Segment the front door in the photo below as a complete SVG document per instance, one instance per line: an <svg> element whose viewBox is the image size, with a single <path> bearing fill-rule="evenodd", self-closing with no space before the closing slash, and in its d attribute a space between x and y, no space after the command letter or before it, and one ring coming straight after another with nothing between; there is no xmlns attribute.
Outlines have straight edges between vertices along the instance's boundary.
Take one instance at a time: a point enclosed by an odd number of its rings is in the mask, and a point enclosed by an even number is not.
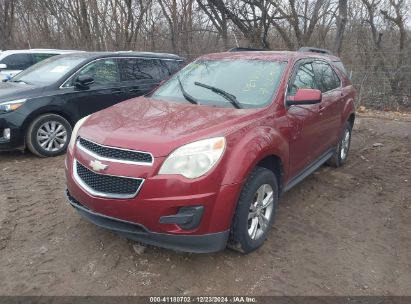
<svg viewBox="0 0 411 304"><path fill-rule="evenodd" d="M65 101L72 110L78 113L78 118L80 118L101 110L127 99L126 91L121 87L116 59L104 58L92 62L84 66L73 78L73 86L69 88L64 88L64 90L70 90L64 96ZM78 88L75 84L75 79L82 75L86 75L90 76L94 79L94 83L88 88Z"/></svg>

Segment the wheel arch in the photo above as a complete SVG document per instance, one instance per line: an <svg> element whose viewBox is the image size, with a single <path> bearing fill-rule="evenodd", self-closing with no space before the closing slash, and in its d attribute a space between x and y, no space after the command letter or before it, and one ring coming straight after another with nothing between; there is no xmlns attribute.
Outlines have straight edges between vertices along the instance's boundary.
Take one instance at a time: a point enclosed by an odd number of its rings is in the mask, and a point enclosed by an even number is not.
<svg viewBox="0 0 411 304"><path fill-rule="evenodd" d="M67 120L71 126L73 128L76 122L71 115L60 109L56 108L42 108L35 111L28 116L25 121L23 125L24 129L27 131L28 126L37 118L42 115L51 114L59 115L60 116Z"/></svg>
<svg viewBox="0 0 411 304"><path fill-rule="evenodd" d="M278 156L274 154L265 157L259 161L258 162L255 167L262 167L267 169L273 172L276 177L277 181L278 191L279 196L282 192L283 188L283 181L284 177L283 164L282 159Z"/></svg>
<svg viewBox="0 0 411 304"><path fill-rule="evenodd" d="M350 122L352 128L354 125L354 124L356 116L354 112L353 113L352 112L348 118L348 122Z"/></svg>
<svg viewBox="0 0 411 304"><path fill-rule="evenodd" d="M248 132L243 132L231 140L235 145L230 151L230 156L228 161L225 165L225 173L222 184L244 183L256 166L264 167L274 172L280 184L279 191L286 177L289 149L288 141L279 131L272 127L262 126L249 129Z"/></svg>
<svg viewBox="0 0 411 304"><path fill-rule="evenodd" d="M76 122L69 114L65 112L60 109L48 108L42 108L33 112L28 115L23 124L24 140L24 147L26 150L27 146L27 133L29 129L30 124L41 115L52 114L58 115L62 117L68 121L72 128L73 128Z"/></svg>

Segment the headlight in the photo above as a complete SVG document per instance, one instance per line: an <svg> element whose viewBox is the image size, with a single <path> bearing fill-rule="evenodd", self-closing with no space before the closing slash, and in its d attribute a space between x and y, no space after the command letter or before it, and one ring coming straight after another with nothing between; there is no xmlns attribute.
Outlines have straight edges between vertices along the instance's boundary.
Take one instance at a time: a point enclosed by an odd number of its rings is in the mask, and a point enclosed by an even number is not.
<svg viewBox="0 0 411 304"><path fill-rule="evenodd" d="M192 179L202 176L212 168L222 156L225 150L226 145L226 141L224 137L217 137L198 141L182 146L169 155L163 164L158 174L177 174Z"/></svg>
<svg viewBox="0 0 411 304"><path fill-rule="evenodd" d="M15 100L6 102L1 102L0 105L0 114L3 113L8 113L13 111L17 109L25 103L27 99L17 99L19 100Z"/></svg>
<svg viewBox="0 0 411 304"><path fill-rule="evenodd" d="M72 131L70 142L68 147L70 150L73 149L74 146L77 138L77 134L80 128L84 123L90 115L87 116L79 120L75 125Z"/></svg>

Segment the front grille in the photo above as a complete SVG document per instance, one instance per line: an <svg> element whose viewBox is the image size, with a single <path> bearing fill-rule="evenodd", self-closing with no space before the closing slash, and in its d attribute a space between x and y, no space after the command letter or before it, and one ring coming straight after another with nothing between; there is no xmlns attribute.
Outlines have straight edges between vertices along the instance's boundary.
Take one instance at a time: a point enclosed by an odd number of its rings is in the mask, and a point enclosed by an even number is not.
<svg viewBox="0 0 411 304"><path fill-rule="evenodd" d="M129 198L134 197L137 193L142 184L143 179L138 179L126 177L114 176L110 175L98 174L90 170L76 161L75 166L76 173L82 184L94 195L107 197L120 198Z"/></svg>
<svg viewBox="0 0 411 304"><path fill-rule="evenodd" d="M81 146L99 156L109 159L124 161L144 163L151 164L153 161L153 156L149 153L137 151L127 150L111 147L103 146L90 141L80 137L79 142L80 146Z"/></svg>

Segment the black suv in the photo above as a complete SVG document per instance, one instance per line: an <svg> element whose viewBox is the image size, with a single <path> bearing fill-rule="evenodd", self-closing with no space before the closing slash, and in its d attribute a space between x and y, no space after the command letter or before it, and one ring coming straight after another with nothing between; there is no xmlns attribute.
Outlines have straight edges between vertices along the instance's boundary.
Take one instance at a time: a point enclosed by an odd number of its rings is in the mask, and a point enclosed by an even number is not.
<svg viewBox="0 0 411 304"><path fill-rule="evenodd" d="M72 129L78 120L90 114L125 100L148 93L162 81L181 68L183 61L181 57L171 54L136 52L95 53L83 52L56 56L41 62L27 69L6 82L0 83L0 150L10 150L23 149L27 146L34 154L44 157L60 155L64 153L70 140Z"/></svg>

